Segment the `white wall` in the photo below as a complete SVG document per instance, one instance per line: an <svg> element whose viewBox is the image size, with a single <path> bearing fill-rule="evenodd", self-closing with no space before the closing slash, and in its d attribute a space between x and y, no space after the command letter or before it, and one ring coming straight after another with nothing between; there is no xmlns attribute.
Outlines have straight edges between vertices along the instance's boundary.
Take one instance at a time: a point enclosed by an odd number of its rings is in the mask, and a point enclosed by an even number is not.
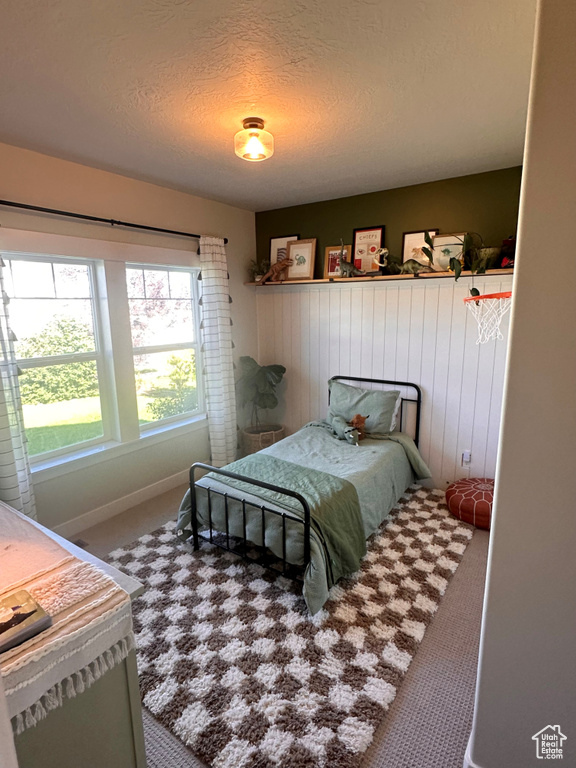
<svg viewBox="0 0 576 768"><path fill-rule="evenodd" d="M568 739L564 744L564 757L555 761L558 765L576 766L576 552L576 337L576 274L573 241L576 195L576 145L574 125L576 114L576 5L573 0L541 0L539 12L521 200L518 255L514 283L514 301L502 433L496 491L474 723L466 765L484 768L528 768L543 764L537 758L532 736L548 725L559 725ZM543 268L559 277L551 284L543 278Z"/></svg>
<svg viewBox="0 0 576 768"><path fill-rule="evenodd" d="M470 278L424 278L405 280L254 288L257 300L259 361L263 364L278 363L287 367L283 389L286 406L275 415L293 431L308 421L325 417L327 407L327 379L338 374L412 381L424 388L420 448L431 469L435 486L443 489L457 477L478 476L494 477L499 430L506 349L506 341L492 341L484 345L476 345L477 325L461 300L469 294ZM475 283L482 293L510 290L512 276L474 277ZM461 465L461 453L467 449L472 451L472 464L464 469ZM507 318L501 326L507 337Z"/></svg>
<svg viewBox="0 0 576 768"><path fill-rule="evenodd" d="M255 221L251 212L154 185L0 143L0 198L25 203L178 230L229 238L227 249L236 353L256 356L256 321L251 290L243 286L247 263L255 255ZM58 477L35 475L34 484L40 521L50 527L66 524L61 530L74 531L72 519L169 478L181 482L181 474L193 461L208 459L207 427L127 455ZM197 241L176 237L158 235L36 214L26 213L0 206L0 225L8 228L125 242L194 252L197 247Z"/></svg>

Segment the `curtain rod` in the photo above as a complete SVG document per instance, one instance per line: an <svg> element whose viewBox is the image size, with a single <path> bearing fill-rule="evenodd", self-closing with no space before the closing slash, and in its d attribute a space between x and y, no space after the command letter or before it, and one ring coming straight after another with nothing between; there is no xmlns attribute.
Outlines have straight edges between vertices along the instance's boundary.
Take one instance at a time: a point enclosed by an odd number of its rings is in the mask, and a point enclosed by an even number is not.
<svg viewBox="0 0 576 768"><path fill-rule="evenodd" d="M6 206L66 217L107 224L111 226L119 226L143 230L192 238L199 239L200 235L179 231L156 227L131 223L123 221L76 213L60 210L9 201L4 200L0 200L0 205ZM228 239L224 237L224 243L228 244Z"/></svg>

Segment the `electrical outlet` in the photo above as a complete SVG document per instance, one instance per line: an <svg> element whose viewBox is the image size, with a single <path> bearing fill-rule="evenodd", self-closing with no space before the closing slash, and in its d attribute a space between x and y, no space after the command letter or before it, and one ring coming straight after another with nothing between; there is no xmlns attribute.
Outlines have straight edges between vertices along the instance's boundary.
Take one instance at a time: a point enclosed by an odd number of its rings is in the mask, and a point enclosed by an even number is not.
<svg viewBox="0 0 576 768"><path fill-rule="evenodd" d="M462 452L461 466L469 465L471 462L471 452L470 450L466 450Z"/></svg>

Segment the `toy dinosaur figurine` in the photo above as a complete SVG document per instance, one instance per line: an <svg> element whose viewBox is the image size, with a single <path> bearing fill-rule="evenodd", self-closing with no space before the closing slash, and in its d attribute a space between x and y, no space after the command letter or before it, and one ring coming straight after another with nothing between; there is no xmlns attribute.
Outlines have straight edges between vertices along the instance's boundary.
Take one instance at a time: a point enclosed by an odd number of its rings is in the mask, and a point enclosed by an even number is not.
<svg viewBox="0 0 576 768"><path fill-rule="evenodd" d="M350 444L358 446L359 442L359 437L358 430L347 423L343 417L339 416L334 416L331 421L331 426L336 437L340 440L345 440Z"/></svg>
<svg viewBox="0 0 576 768"><path fill-rule="evenodd" d="M349 426L356 430L358 433L358 440L362 440L366 438L365 424L368 417L370 416L364 417L360 414L356 414L349 423Z"/></svg>
<svg viewBox="0 0 576 768"><path fill-rule="evenodd" d="M260 284L263 284L268 279L273 282L278 282L286 279L286 270L294 264L291 258L285 258L271 266L267 273L261 278Z"/></svg>
<svg viewBox="0 0 576 768"><path fill-rule="evenodd" d="M342 278L362 276L366 273L358 269L352 262L348 262L344 260L340 256L339 262L340 274Z"/></svg>
<svg viewBox="0 0 576 768"><path fill-rule="evenodd" d="M366 273L359 269L351 262L346 261L344 254L344 247L342 239L341 241L341 248L338 263L341 277L346 278L358 276L362 276Z"/></svg>
<svg viewBox="0 0 576 768"><path fill-rule="evenodd" d="M379 248L374 255L373 260L373 265L377 267L381 267L385 268L389 267L388 260L389 254L389 250L386 248ZM379 261L381 257L384 260Z"/></svg>
<svg viewBox="0 0 576 768"><path fill-rule="evenodd" d="M433 272L434 270L430 267L422 264L414 259L409 259L401 265L398 264L399 274L412 274L416 276L421 272ZM387 248L382 248L377 251L372 263L376 266L390 268L392 264L388 262L389 252ZM378 260L382 256L382 261Z"/></svg>
<svg viewBox="0 0 576 768"><path fill-rule="evenodd" d="M395 275L400 273L400 265L395 262L389 260L389 250L386 248L379 248L376 252L373 258L373 266L384 270L384 274Z"/></svg>
<svg viewBox="0 0 576 768"><path fill-rule="evenodd" d="M422 264L414 259L409 259L400 266L400 274L412 274L416 276L420 273L430 273L434 271L431 267Z"/></svg>

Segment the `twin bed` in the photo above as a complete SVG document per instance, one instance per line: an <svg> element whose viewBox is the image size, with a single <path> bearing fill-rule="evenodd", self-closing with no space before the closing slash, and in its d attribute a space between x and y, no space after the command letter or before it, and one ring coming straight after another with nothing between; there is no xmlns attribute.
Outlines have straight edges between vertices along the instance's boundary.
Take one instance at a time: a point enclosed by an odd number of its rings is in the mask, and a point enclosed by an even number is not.
<svg viewBox="0 0 576 768"><path fill-rule="evenodd" d="M378 528L405 491L415 481L431 475L417 449L422 395L418 386L412 383L338 376L329 381L330 406L327 422L312 422L283 440L257 453L234 462L221 469L200 463L193 464L190 471L190 488L181 504L177 527L179 538L190 541L197 550L202 539L291 578L302 580L302 592L311 614L317 613L326 601L330 589L341 577L355 573L366 550L366 539ZM367 437L358 446L336 439L330 421L337 415L348 421L357 413L367 416ZM346 384L342 381L367 383L368 389Z"/></svg>

